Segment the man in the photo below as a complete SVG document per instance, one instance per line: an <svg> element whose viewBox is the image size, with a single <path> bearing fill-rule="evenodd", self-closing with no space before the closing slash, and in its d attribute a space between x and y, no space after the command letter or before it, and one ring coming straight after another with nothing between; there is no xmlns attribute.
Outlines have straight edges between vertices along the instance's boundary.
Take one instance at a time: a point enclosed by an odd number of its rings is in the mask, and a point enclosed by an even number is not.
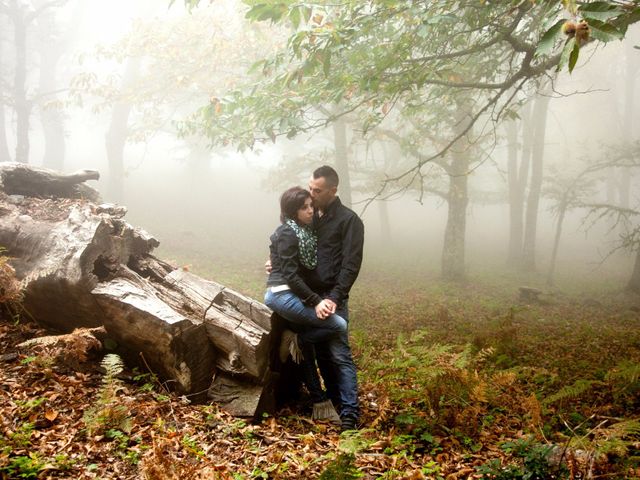
<svg viewBox="0 0 640 480"><path fill-rule="evenodd" d="M320 313L325 316L335 312L348 321L348 300L349 292L359 273L363 255L364 225L360 218L351 210L342 204L337 194L339 176L331 166L322 166L314 171L309 182L309 190L311 194L315 211L313 225L318 238L317 267L306 274L304 279L312 290L325 299ZM330 341L325 344L316 346L317 360L330 398L339 406L343 430L356 428L359 416L359 408L357 392L357 377L347 337L341 341Z"/></svg>

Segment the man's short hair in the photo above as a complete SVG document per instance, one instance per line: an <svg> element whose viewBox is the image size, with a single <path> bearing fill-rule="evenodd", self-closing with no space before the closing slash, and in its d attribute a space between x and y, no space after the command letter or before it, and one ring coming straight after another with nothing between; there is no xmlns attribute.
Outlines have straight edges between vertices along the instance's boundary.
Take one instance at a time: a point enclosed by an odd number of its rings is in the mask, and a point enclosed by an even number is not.
<svg viewBox="0 0 640 480"><path fill-rule="evenodd" d="M338 187L339 183L339 177L336 171L330 166L324 165L314 170L313 174L313 178L316 179L321 178L325 178L326 183L330 187Z"/></svg>

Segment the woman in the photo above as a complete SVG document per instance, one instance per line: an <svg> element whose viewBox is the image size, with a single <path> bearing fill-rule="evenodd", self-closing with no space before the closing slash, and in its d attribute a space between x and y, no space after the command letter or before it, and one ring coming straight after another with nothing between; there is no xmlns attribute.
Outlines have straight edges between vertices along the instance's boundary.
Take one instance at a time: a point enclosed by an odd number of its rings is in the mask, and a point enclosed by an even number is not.
<svg viewBox="0 0 640 480"><path fill-rule="evenodd" d="M265 304L288 321L292 329L298 332L285 331L280 353L281 360L285 361L290 352L295 362L301 364L305 384L313 400L313 419L328 419L333 423L340 424L340 418L321 385L315 362L313 344L326 341L336 337L346 338L347 332L347 322L340 316L333 314L323 319L321 312L325 306L324 300L307 286L299 273L304 269L315 269L317 262L316 248L317 241L314 233L310 226L313 219L313 209L310 193L300 187L292 187L283 193L280 200L281 212L281 224L271 236L270 255L272 269L269 275L265 297Z"/></svg>

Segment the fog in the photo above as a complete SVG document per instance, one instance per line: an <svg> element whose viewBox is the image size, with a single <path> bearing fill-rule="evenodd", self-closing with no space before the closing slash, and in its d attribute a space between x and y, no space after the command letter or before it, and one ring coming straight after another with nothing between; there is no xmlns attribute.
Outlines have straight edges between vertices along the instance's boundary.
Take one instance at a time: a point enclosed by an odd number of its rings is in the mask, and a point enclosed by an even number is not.
<svg viewBox="0 0 640 480"><path fill-rule="evenodd" d="M66 173L82 168L99 170L103 178L92 184L102 192L105 201L126 204L128 221L149 231L161 241L159 255L212 277L225 270L225 279L243 288L242 277L260 278L263 260L267 257L269 236L278 224L280 192L292 184L306 185L313 167L335 163L331 128L303 138L256 146L255 150L239 154L232 146L204 150L205 141L179 138L173 125L207 102L211 95L222 96L222 87L237 84L250 61L243 52L253 47L242 43L248 27L234 2L219 2L196 10L191 18L178 0L170 9L167 1L119 1L79 0L52 7L28 29L26 91L34 104L30 117L28 162L34 165L51 166L44 160L47 146L42 116L57 111L65 146L60 165ZM586 47L573 74L564 71L555 78L546 122L543 193L538 219L535 274L529 280L540 283L549 266L557 219L550 209L555 203L543 195L550 178L581 172L585 161L604 161L616 145L638 141L638 97L628 94L640 86L640 51L632 47L640 42L640 29L633 27L623 42ZM143 22L151 30L154 23L197 21L218 17L226 26L220 48L227 49L211 62L218 65L203 76L221 75L204 86L201 71L193 80L185 70L182 89L166 93L173 103L159 104L166 94L151 95L134 106L128 116L129 138L124 148L121 194L117 199L108 183L118 174L110 170L104 141L111 124L127 62L120 42ZM366 230L364 273L397 268L410 274L438 278L447 219L447 201L411 190L386 201L366 202L372 192L361 190L371 173L378 177L397 174L396 168L374 167L375 162L363 161L364 149L356 129L348 132L354 210L362 215ZM507 141L505 129L499 125L495 143L483 147L487 156L469 172L470 203L467 212L465 269L471 279L491 271L504 272L509 238L509 213L507 175ZM621 251L608 255L616 248L621 229L604 220L587 229L586 209L576 208L567 212L558 254L557 283L576 281L623 288L632 272L635 252ZM4 127L12 161L18 133L11 98L16 65L13 23L7 13L0 17L0 58ZM148 89L155 81L162 89L168 73L143 55L139 89ZM635 171L618 169L605 172L614 184L624 176L632 176L629 208L637 209L640 198ZM41 70L53 44L60 52L48 91L42 91ZM606 181L599 181L591 202L607 201ZM267 34L277 48L286 37L282 31ZM385 155L374 143L367 155L380 159ZM24 8L36 9L52 2L36 1ZM163 42L144 30L148 43ZM242 58L231 65L223 62L234 54ZM630 120L624 114L628 101L632 101ZM446 184L446 177L441 173L433 184ZM237 278L227 276L229 268L237 272ZM627 68L634 72L631 81L627 77ZM80 79L90 79L83 89ZM192 47L180 46L189 55Z"/></svg>

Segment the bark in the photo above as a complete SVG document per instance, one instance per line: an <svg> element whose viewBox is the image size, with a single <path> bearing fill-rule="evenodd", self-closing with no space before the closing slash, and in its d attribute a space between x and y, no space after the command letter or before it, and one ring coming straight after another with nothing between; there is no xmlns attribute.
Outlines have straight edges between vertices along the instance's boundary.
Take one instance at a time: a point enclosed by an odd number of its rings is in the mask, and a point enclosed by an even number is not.
<svg viewBox="0 0 640 480"><path fill-rule="evenodd" d="M62 175L11 163L0 168L0 177L3 181L0 196L0 245L4 246L18 277L24 284L24 308L40 323L58 331L69 332L77 328L103 326L126 360L150 369L171 387L195 400L213 399L233 414L243 416L259 416L263 411L273 412L278 385L277 363L273 362L276 340L271 333L271 312L264 305L223 286L169 265L150 253L160 243L142 229L132 227L122 219L123 209L96 205L85 200L57 197L42 200L17 194L25 184L40 185L48 192L58 189L61 179L76 186L91 175L85 172L73 175ZM26 181L29 171L33 172L33 179Z"/></svg>
<svg viewBox="0 0 640 480"><path fill-rule="evenodd" d="M0 162L6 162L11 161L11 156L9 151L9 147L6 132L5 106L2 99L4 98L3 84L0 80ZM0 44L0 69L2 66L2 56L3 50Z"/></svg>
<svg viewBox="0 0 640 480"><path fill-rule="evenodd" d="M124 150L128 134L128 122L130 113L132 108L132 104L127 98L128 91L135 81L139 73L141 62L139 58L129 58L126 62L120 91L121 99L114 104L109 128L106 134L105 141L109 170L107 190L107 196L111 201L118 202L122 202L124 194Z"/></svg>
<svg viewBox="0 0 640 480"><path fill-rule="evenodd" d="M635 109L635 85L637 74L640 64L637 60L635 52L628 48L626 52L627 59L626 66L625 89L625 95L624 128L625 140L630 143L635 139L633 137L634 133L633 124ZM628 208L630 204L631 178L631 172L629 168L623 168L622 173L620 192L620 206ZM628 291L629 290L640 294L640 247L637 248L633 272L627 286Z"/></svg>
<svg viewBox="0 0 640 480"><path fill-rule="evenodd" d="M452 159L447 171L449 176L448 209L448 215L445 230L442 258L442 274L445 279L454 280L464 279L465 273L466 215L468 203L468 178L470 159L470 146L465 142L459 142L456 148L452 149ZM455 129L457 133L468 126L468 115L465 109L459 108L460 115Z"/></svg>
<svg viewBox="0 0 640 480"><path fill-rule="evenodd" d="M56 91L56 84L57 68L61 53L59 45L52 41L44 41L41 47L40 62L40 83L39 87L40 97L44 99L40 104L40 118L44 134L45 148L43 159L43 167L62 171L64 164L66 147L65 143L64 120L62 113L58 107L47 107L47 101L55 99L51 92ZM49 18L43 17L39 22L47 27L45 34L47 39L53 38L53 27Z"/></svg>
<svg viewBox="0 0 640 480"><path fill-rule="evenodd" d="M531 103L527 103L523 109L522 122L521 121L522 131L522 155L520 165L518 172L518 188L521 193L522 210L524 211L524 204L525 192L529 179L532 152L533 148L535 130L535 124L532 117L532 111Z"/></svg>
<svg viewBox="0 0 640 480"><path fill-rule="evenodd" d="M0 162L7 162L11 161L11 156L9 150L7 138L6 133L5 112L4 105L0 102ZM0 89L0 97L2 96L2 92Z"/></svg>
<svg viewBox="0 0 640 480"><path fill-rule="evenodd" d="M541 96L536 99L532 116L532 127L535 139L532 150L531 177L531 181L527 200L524 241L523 242L523 268L527 271L534 271L536 268L536 237L539 205L543 176L544 145L545 141L546 125L546 121L550 97L546 96Z"/></svg>
<svg viewBox="0 0 640 480"><path fill-rule="evenodd" d="M627 289L633 292L640 294L640 247L636 251L636 256L635 260L634 267L631 277L627 285Z"/></svg>
<svg viewBox="0 0 640 480"><path fill-rule="evenodd" d="M385 246L391 246L393 242L391 233L391 229L389 216L388 209L388 205L386 201L382 200L382 201L377 202L378 204L380 223L380 232L382 244Z"/></svg>
<svg viewBox="0 0 640 480"><path fill-rule="evenodd" d="M507 263L511 266L515 266L519 265L521 261L523 226L523 209L524 191L520 188L518 166L518 143L517 126L515 121L509 121L506 126L507 130L508 148L508 181L510 225Z"/></svg>
<svg viewBox="0 0 640 480"><path fill-rule="evenodd" d="M468 204L468 180L469 152L462 152L456 154L452 167L454 173L450 174L450 180L448 198L448 216L445 230L442 260L442 274L445 279L454 280L462 280L465 275L465 248L466 226L466 212Z"/></svg>
<svg viewBox="0 0 640 480"><path fill-rule="evenodd" d="M25 6L15 1L11 1L10 14L14 29L15 57L15 67L13 92L14 100L14 106L16 114L16 146L15 161L22 163L28 163L30 146L29 141L29 126L32 104L26 95L26 75L27 41L26 37L27 29L27 24Z"/></svg>
<svg viewBox="0 0 640 480"><path fill-rule="evenodd" d="M637 53L627 47L626 54L625 97L624 102L623 125L623 133L625 142L632 143L634 139L634 133L633 122L635 109L635 87L639 65L636 60ZM620 206L626 208L630 208L631 186L631 180L632 174L630 168L622 168L620 178Z"/></svg>
<svg viewBox="0 0 640 480"><path fill-rule="evenodd" d="M347 134L347 128L346 123L342 117L333 122L334 140L336 169L340 179L339 191L341 202L351 209L352 203L352 196L348 157Z"/></svg>
<svg viewBox="0 0 640 480"><path fill-rule="evenodd" d="M563 224L565 218L567 207L566 199L564 200L561 206L557 221L552 254L546 281L548 285L554 285L554 278L556 262L558 253Z"/></svg>

